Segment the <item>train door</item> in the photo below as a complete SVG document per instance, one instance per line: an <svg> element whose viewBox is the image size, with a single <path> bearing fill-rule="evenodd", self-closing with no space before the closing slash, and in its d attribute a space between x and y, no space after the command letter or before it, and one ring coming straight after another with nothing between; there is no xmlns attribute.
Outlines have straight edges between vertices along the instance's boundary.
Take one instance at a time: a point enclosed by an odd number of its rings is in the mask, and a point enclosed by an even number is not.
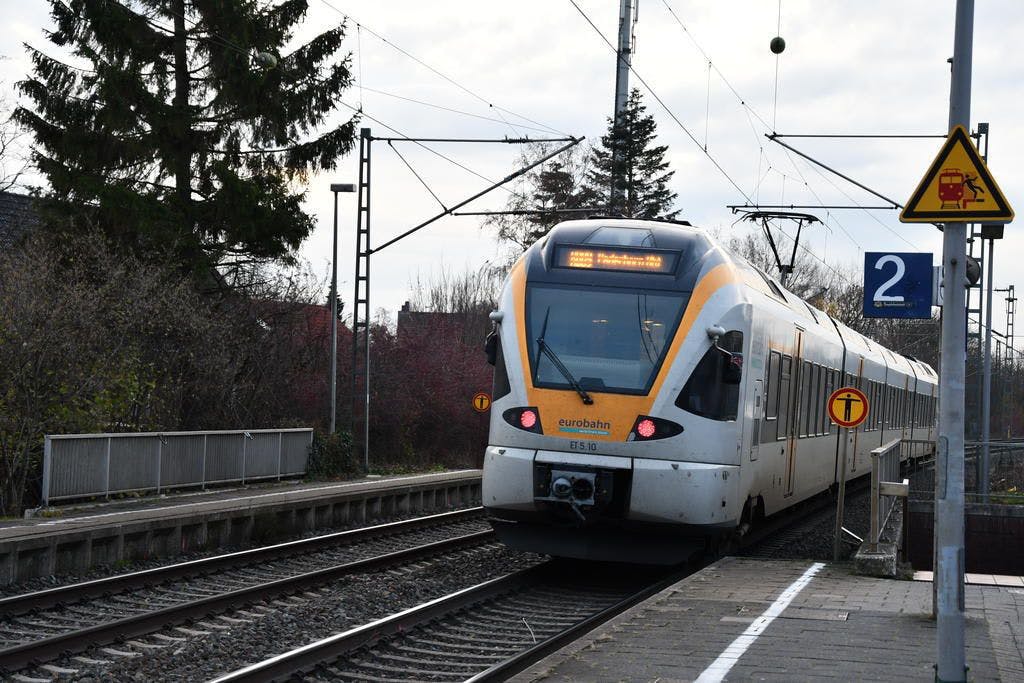
<svg viewBox="0 0 1024 683"><path fill-rule="evenodd" d="M764 413L763 403L764 399L764 379L755 379L753 386L753 408L751 437L749 453L749 457L750 461L757 461L759 453L759 444L761 437L761 425Z"/></svg>
<svg viewBox="0 0 1024 683"><path fill-rule="evenodd" d="M795 331L794 355L792 363L787 410L787 418L784 422L781 418L779 424L780 429L785 428L786 440L786 467L784 496L789 496L793 494L795 486L795 475L801 400L800 389L800 375L802 371L803 339L803 330L797 327Z"/></svg>

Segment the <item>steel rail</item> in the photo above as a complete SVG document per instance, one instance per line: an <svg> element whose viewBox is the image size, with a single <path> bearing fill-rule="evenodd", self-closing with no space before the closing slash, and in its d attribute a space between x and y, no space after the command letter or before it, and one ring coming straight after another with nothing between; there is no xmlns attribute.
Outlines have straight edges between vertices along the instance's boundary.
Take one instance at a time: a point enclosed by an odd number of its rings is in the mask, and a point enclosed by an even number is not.
<svg viewBox="0 0 1024 683"><path fill-rule="evenodd" d="M360 647L409 630L417 625L483 601L540 581L552 561L478 584L414 607L314 642L218 677L208 683L251 683L275 681L309 670L325 662L336 659Z"/></svg>
<svg viewBox="0 0 1024 683"><path fill-rule="evenodd" d="M522 588L545 582L557 560L551 561L473 586L398 613L306 645L216 678L209 683L264 683L283 680L313 669L319 665L339 658L360 648L409 631L417 626ZM486 669L467 680L476 681L503 680L531 665L543 657L618 615L697 570L691 566L652 583L544 641Z"/></svg>
<svg viewBox="0 0 1024 683"><path fill-rule="evenodd" d="M66 653L85 650L93 646L142 635L215 612L284 594L299 592L323 585L346 575L374 571L386 566L414 561L430 556L481 545L493 539L494 531L488 530L468 534L374 557L342 564L219 594L131 616L0 650L0 671L13 672L35 664L54 659Z"/></svg>
<svg viewBox="0 0 1024 683"><path fill-rule="evenodd" d="M495 681L503 681L523 671L537 662L647 599L668 588L683 578L698 570L693 567L688 567L648 586L585 619L577 624L546 640L499 663L468 679L465 683L481 683Z"/></svg>
<svg viewBox="0 0 1024 683"><path fill-rule="evenodd" d="M291 558L300 553L313 552L329 547L347 545L437 525L474 519L483 515L482 506L467 509L338 532L225 554L124 574L27 593L0 598L0 614L12 616L85 599L100 597L117 592L123 592L188 577L195 577L257 562L264 562L286 557Z"/></svg>

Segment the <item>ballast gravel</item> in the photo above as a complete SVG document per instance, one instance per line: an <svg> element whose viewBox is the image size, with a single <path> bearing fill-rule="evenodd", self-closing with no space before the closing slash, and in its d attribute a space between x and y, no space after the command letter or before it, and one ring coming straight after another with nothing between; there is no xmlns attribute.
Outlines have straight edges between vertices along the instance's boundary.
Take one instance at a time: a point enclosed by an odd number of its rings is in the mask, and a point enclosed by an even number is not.
<svg viewBox="0 0 1024 683"><path fill-rule="evenodd" d="M787 533L786 543L768 553L754 551L760 557L775 559L809 560L832 562L835 524L835 501L833 497L828 514L813 515L810 522L798 522L792 533ZM870 498L867 488L853 492L848 490L844 503L844 527L862 538L867 538L870 527ZM910 480L911 496L915 498L930 497L933 485L934 471L930 468L923 468L904 475ZM852 540L841 544L840 560L851 560L859 547Z"/></svg>
<svg viewBox="0 0 1024 683"><path fill-rule="evenodd" d="M216 620L228 628L213 630L196 623L187 628L205 635L176 634L183 639L156 650L148 650L143 657L120 658L98 666L86 666L71 660L60 664L79 670L74 681L203 681L298 647L499 576L543 562L542 556L516 552L493 544L436 559L373 574L347 577L319 590L224 613L230 620ZM152 635L142 640L157 642Z"/></svg>
<svg viewBox="0 0 1024 683"><path fill-rule="evenodd" d="M115 565L98 565L82 573L39 577L16 583L0 585L0 598L59 587L76 583L182 563L198 559L261 547L268 544L256 542L243 545L232 545L190 552L167 557L157 557L129 562L120 562ZM301 534L283 537L274 542L281 543L361 528L422 517L428 514L439 514L464 509L471 506L453 506L427 513L420 512L377 518L358 523L318 529Z"/></svg>

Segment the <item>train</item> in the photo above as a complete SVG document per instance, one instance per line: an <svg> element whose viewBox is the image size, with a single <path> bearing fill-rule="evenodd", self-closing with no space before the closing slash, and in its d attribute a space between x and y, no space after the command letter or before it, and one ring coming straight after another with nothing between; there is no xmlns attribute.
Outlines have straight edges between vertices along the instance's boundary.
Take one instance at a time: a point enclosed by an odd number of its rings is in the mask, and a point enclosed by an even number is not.
<svg viewBox="0 0 1024 683"><path fill-rule="evenodd" d="M904 457L924 457L935 439L938 375L928 364L880 345L788 291L776 279L727 248L706 231L687 222L596 217L559 223L520 257L503 284L485 350L494 370L488 439L483 463L482 501L499 538L510 547L559 557L655 564L675 564L710 546L736 539L764 519L871 471L870 451L897 438L905 439ZM847 469L839 472L843 431L828 418L826 398L842 385L859 387L871 404L865 424L848 432Z"/></svg>

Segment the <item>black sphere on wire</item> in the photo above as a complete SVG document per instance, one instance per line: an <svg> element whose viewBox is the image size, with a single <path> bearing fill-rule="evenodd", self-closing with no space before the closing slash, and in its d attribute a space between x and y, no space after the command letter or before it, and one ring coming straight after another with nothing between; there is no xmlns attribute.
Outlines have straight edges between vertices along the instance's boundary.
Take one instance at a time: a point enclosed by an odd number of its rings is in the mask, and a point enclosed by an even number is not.
<svg viewBox="0 0 1024 683"><path fill-rule="evenodd" d="M778 36L772 39L770 43L770 48L771 52L777 55L781 53L785 50L786 45L785 41L782 37Z"/></svg>

